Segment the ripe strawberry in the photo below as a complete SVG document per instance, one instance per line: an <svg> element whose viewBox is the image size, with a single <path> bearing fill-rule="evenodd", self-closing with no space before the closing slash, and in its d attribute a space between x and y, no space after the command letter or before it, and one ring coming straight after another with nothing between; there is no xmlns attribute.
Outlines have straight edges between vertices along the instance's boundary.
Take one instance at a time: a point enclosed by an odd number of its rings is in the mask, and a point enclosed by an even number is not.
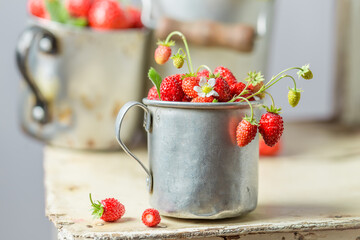
<svg viewBox="0 0 360 240"><path fill-rule="evenodd" d="M158 211L159 210L153 209L147 209L143 212L142 217L142 221L146 226L150 227L154 227L158 225L160 223L161 219L160 215Z"/></svg>
<svg viewBox="0 0 360 240"><path fill-rule="evenodd" d="M92 0L66 0L65 2L65 6L68 11L72 16L77 17L87 17L91 6L92 4Z"/></svg>
<svg viewBox="0 0 360 240"><path fill-rule="evenodd" d="M215 67L214 74L220 74L220 76L224 78L227 82L229 85L230 87L233 84L237 83L237 81L235 77L229 69L225 67L221 66L220 66L216 68Z"/></svg>
<svg viewBox="0 0 360 240"><path fill-rule="evenodd" d="M29 0L27 6L29 13L30 13L35 16L42 18L45 18L46 10L45 4L44 0Z"/></svg>
<svg viewBox="0 0 360 240"><path fill-rule="evenodd" d="M185 95L182 89L181 84L181 76L182 75L179 74L175 75L169 76L164 79L163 80L160 86L160 90L161 98L164 101L182 101Z"/></svg>
<svg viewBox="0 0 360 240"><path fill-rule="evenodd" d="M232 96L237 95L239 95L244 90L246 86L245 84L241 82L237 82L237 83L230 85L230 89L231 93Z"/></svg>
<svg viewBox="0 0 360 240"><path fill-rule="evenodd" d="M185 94L183 99L182 102L190 102L193 100Z"/></svg>
<svg viewBox="0 0 360 240"><path fill-rule="evenodd" d="M209 78L209 71L205 69L202 71L197 73L197 75L199 78L204 77Z"/></svg>
<svg viewBox="0 0 360 240"><path fill-rule="evenodd" d="M127 7L126 11L128 15L130 24L129 24L131 28L142 28L143 26L143 24L141 20L141 11L139 9L132 6L128 6L130 7Z"/></svg>
<svg viewBox="0 0 360 240"><path fill-rule="evenodd" d="M253 84L249 84L248 88L252 93L256 93L265 85L263 84L265 83L261 82L259 83L254 86ZM261 99L265 98L265 92L262 92L262 93L255 95L257 96Z"/></svg>
<svg viewBox="0 0 360 240"><path fill-rule="evenodd" d="M117 1L113 0L96 0L92 5L89 11L88 18L89 24L92 28L97 29L103 30L120 29L128 28L129 24L128 20L124 12Z"/></svg>
<svg viewBox="0 0 360 240"><path fill-rule="evenodd" d="M171 46L174 46L175 42L173 41L166 42L162 41L160 41L159 43L158 41L158 46L156 50L155 51L154 57L157 64L162 65L166 63L169 59L172 53Z"/></svg>
<svg viewBox="0 0 360 240"><path fill-rule="evenodd" d="M213 102L215 98L211 96L209 97L199 97L193 98L191 102L202 103L209 103Z"/></svg>
<svg viewBox="0 0 360 240"><path fill-rule="evenodd" d="M218 94L220 96L216 97L220 102L226 102L230 100L231 100L232 96L230 90L229 84L221 77L217 78L216 79L216 83L214 87L214 89Z"/></svg>
<svg viewBox="0 0 360 240"><path fill-rule="evenodd" d="M182 81L182 89L187 96L191 98L195 98L198 97L198 91L197 93L194 89L194 87L199 85L200 78L199 77L195 77L189 76L190 77L185 77Z"/></svg>
<svg viewBox="0 0 360 240"><path fill-rule="evenodd" d="M295 107L297 106L299 102L301 97L301 92L303 92L299 89L297 89L291 88L293 89L289 89L288 96L288 101L290 105L290 106Z"/></svg>
<svg viewBox="0 0 360 240"><path fill-rule="evenodd" d="M158 94L157 90L155 86L154 86L149 90L147 98L150 100L160 100Z"/></svg>
<svg viewBox="0 0 360 240"><path fill-rule="evenodd" d="M264 141L262 137L260 135L259 146L259 152L260 156L273 156L277 155L280 151L282 147L282 142L281 140L278 142L272 147L267 146Z"/></svg>
<svg viewBox="0 0 360 240"><path fill-rule="evenodd" d="M256 137L257 131L257 126L255 121L251 121L250 118L246 117L238 124L236 132L237 143L239 147L243 147L247 145Z"/></svg>
<svg viewBox="0 0 360 240"><path fill-rule="evenodd" d="M123 204L122 204L117 200L113 198L108 198L104 200L100 201L97 201L97 203L92 202L91 193L90 195L90 199L93 210L92 215L97 218L99 218L107 222L113 222L119 219L123 216L125 212L125 208Z"/></svg>
<svg viewBox="0 0 360 240"><path fill-rule="evenodd" d="M263 138L265 142L265 144L271 147L273 146L279 141L284 129L283 124L283 120L281 116L278 113L280 109L274 109L272 108L269 113L269 108L267 113L262 115L262 116L259 123L259 131Z"/></svg>

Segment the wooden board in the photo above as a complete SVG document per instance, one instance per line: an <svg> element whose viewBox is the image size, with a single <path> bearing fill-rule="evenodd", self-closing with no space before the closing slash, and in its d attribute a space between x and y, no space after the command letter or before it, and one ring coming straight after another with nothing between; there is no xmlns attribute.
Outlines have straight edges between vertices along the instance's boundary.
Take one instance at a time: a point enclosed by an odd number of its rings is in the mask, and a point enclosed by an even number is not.
<svg viewBox="0 0 360 240"><path fill-rule="evenodd" d="M245 217L214 221L192 220L185 220L163 217L161 225L156 228L148 228L141 223L141 215L144 209L149 208L145 182L145 174L138 164L123 153L89 152L74 151L49 147L45 149L44 161L46 196L46 214L59 230L59 239L122 239L126 238L143 239L157 238L232 237L236 236L242 239L257 239L252 236L268 236L260 239L289 239L285 236L294 236L290 239L318 239L313 236L329 236L360 235L360 131L347 131L341 127L325 124L294 124L286 127L284 139L285 150L282 155L276 158L261 158L259 169L259 204L256 210ZM90 213L89 192L98 200L108 197L116 197L126 206L126 215L116 223L105 223L100 220L94 220ZM145 150L137 150L136 154L142 159L146 159L147 155Z"/></svg>

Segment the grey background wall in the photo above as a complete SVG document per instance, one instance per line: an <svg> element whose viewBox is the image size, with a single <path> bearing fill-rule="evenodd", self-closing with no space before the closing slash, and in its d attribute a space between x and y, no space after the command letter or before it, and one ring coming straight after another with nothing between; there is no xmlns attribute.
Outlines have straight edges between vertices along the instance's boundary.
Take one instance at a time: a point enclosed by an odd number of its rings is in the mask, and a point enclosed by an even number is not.
<svg viewBox="0 0 360 240"><path fill-rule="evenodd" d="M17 119L17 100L19 79L14 60L14 51L17 38L24 27L26 22L26 0L0 0L0 111L0 202L1 210L0 227L1 239L32 239L43 240L52 238L52 227L44 215L44 197L42 159L42 145L24 136L18 126ZM269 76L286 67L310 62L316 75L316 79L313 83L303 82L304 94L308 94L296 112L286 107L284 113L288 120L301 120L327 119L335 113L332 109L334 86L334 48L335 0L278 0L276 4L276 14L273 39L268 67ZM281 93L284 97L279 98L279 105L287 106L286 101L286 87L282 86L273 90L276 94Z"/></svg>

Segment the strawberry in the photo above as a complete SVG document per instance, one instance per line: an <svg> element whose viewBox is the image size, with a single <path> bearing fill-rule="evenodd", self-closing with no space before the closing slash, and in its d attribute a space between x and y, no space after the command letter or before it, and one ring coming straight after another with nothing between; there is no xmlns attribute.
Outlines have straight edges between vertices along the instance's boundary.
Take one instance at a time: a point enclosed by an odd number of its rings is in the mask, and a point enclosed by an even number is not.
<svg viewBox="0 0 360 240"><path fill-rule="evenodd" d="M92 214L94 217L102 219L104 221L109 222L113 222L119 219L123 216L125 212L125 208L123 204L122 204L117 200L113 198L108 198L99 202L95 203L92 201L91 194L89 194L91 203L93 210Z"/></svg>
<svg viewBox="0 0 360 240"><path fill-rule="evenodd" d="M265 142L262 137L260 137L259 144L259 152L260 156L273 156L277 155L280 151L282 147L282 142L281 140L278 142L272 147L267 146L265 143Z"/></svg>
<svg viewBox="0 0 360 240"><path fill-rule="evenodd" d="M235 77L229 69L225 67L221 66L220 66L216 68L215 67L214 74L220 74L220 76L224 78L230 87L233 84L237 83L237 81Z"/></svg>
<svg viewBox="0 0 360 240"><path fill-rule="evenodd" d="M256 137L257 131L257 126L255 121L251 121L250 118L246 117L238 124L236 132L237 143L239 147L243 147L247 145Z"/></svg>
<svg viewBox="0 0 360 240"><path fill-rule="evenodd" d="M211 96L209 97L199 97L193 98L191 102L202 103L210 103L214 101L215 99L215 98Z"/></svg>
<svg viewBox="0 0 360 240"><path fill-rule="evenodd" d="M179 74L175 75L169 76L164 79L163 80L160 86L160 91L161 99L164 101L182 101L185 95L182 89L181 84L182 84L181 80L181 76L182 75Z"/></svg>
<svg viewBox="0 0 360 240"><path fill-rule="evenodd" d="M183 67L184 63L184 56L179 54L177 54L172 57L171 58L173 61L174 68L175 67L179 69Z"/></svg>
<svg viewBox="0 0 360 240"><path fill-rule="evenodd" d="M130 24L129 24L131 28L142 28L143 26L143 24L141 20L141 13L140 9L136 8L132 6L128 6L130 7L127 7L126 11L128 15Z"/></svg>
<svg viewBox="0 0 360 240"><path fill-rule="evenodd" d="M198 77L188 76L190 77L185 77L182 81L182 88L184 92L187 96L191 98L195 98L198 97L198 91L197 93L194 89L194 87L199 85L200 78Z"/></svg>
<svg viewBox="0 0 360 240"><path fill-rule="evenodd" d="M290 105L290 106L295 107L297 106L300 100L301 96L301 90L299 89L291 88L293 89L289 89L288 96L288 101Z"/></svg>
<svg viewBox="0 0 360 240"><path fill-rule="evenodd" d="M161 219L160 215L158 211L159 210L153 209L147 209L143 212L142 217L142 221L146 226L150 227L154 227L158 225L160 223Z"/></svg>
<svg viewBox="0 0 360 240"><path fill-rule="evenodd" d="M216 77L216 82L214 88L214 89L218 94L219 96L215 97L221 102L226 102L230 100L231 100L232 96L230 90L229 84L221 77L217 78Z"/></svg>
<svg viewBox="0 0 360 240"><path fill-rule="evenodd" d="M302 70L299 70L297 74L299 75L297 76L304 78L305 80L309 80L313 78L313 74L311 70L308 68L310 67L308 63L307 65L305 65L300 69Z"/></svg>
<svg viewBox="0 0 360 240"><path fill-rule="evenodd" d="M191 102L192 100L192 98L191 98L186 95L184 95L184 97L182 101L183 102Z"/></svg>
<svg viewBox="0 0 360 240"><path fill-rule="evenodd" d="M166 63L169 59L172 53L171 46L174 46L175 42L173 41L166 42L164 41L160 41L159 40L157 49L155 51L154 57L157 64L162 65Z"/></svg>
<svg viewBox="0 0 360 240"><path fill-rule="evenodd" d="M241 82L237 82L237 83L231 85L230 88L231 94L232 96L237 95L239 95L244 90L246 86L245 84Z"/></svg>
<svg viewBox="0 0 360 240"><path fill-rule="evenodd" d="M157 90L155 86L154 86L149 90L147 98L150 100L160 100L158 94Z"/></svg>
<svg viewBox="0 0 360 240"><path fill-rule="evenodd" d="M102 30L121 29L128 28L129 24L128 20L124 12L117 1L113 0L96 0L92 5L89 11L88 18L89 24L92 28Z"/></svg>
<svg viewBox="0 0 360 240"><path fill-rule="evenodd" d="M265 142L265 144L271 147L273 146L279 141L284 129L283 124L283 120L281 116L277 113L281 110L279 109L275 109L271 107L266 114L263 114L259 122L259 131L263 138Z"/></svg>
<svg viewBox="0 0 360 240"><path fill-rule="evenodd" d="M66 0L65 2L65 6L68 11L72 16L77 17L85 17L87 18L90 8L92 4L92 0Z"/></svg>
<svg viewBox="0 0 360 240"><path fill-rule="evenodd" d="M27 6L29 13L37 17L44 18L45 18L46 13L46 9L44 0L29 0Z"/></svg>
<svg viewBox="0 0 360 240"><path fill-rule="evenodd" d="M202 71L197 73L197 75L199 78L204 77L209 78L210 73L209 72L209 71L205 69Z"/></svg>

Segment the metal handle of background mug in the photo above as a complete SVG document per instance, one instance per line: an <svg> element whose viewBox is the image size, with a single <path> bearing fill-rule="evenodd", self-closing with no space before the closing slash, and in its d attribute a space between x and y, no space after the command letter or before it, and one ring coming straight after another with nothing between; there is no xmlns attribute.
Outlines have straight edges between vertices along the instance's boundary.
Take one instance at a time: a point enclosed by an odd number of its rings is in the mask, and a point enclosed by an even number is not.
<svg viewBox="0 0 360 240"><path fill-rule="evenodd" d="M148 175L146 181L147 179L147 187L149 192L152 192L152 187L153 183L152 180L152 176L148 168L131 152L123 142L121 139L121 128L124 118L126 114L131 108L136 106L141 108L145 111L144 120L144 127L147 132L150 132L151 128L151 117L150 113L148 109L144 104L137 102L132 101L134 102L129 102L124 105L120 110L117 116L116 121L115 129L116 137L118 142L122 148L127 154L138 162Z"/></svg>
<svg viewBox="0 0 360 240"><path fill-rule="evenodd" d="M27 83L33 93L35 97L36 101L35 105L32 110L32 115L33 119L41 124L45 124L50 122L50 115L48 109L48 104L44 96L39 89L34 80L32 75L29 70L28 63L29 53L31 48L34 44L38 43L38 47L41 52L47 54L54 55L58 53L58 46L57 41L54 35L50 32L38 26L31 26L24 31L19 38L16 50L16 59L18 67L24 79Z"/></svg>

